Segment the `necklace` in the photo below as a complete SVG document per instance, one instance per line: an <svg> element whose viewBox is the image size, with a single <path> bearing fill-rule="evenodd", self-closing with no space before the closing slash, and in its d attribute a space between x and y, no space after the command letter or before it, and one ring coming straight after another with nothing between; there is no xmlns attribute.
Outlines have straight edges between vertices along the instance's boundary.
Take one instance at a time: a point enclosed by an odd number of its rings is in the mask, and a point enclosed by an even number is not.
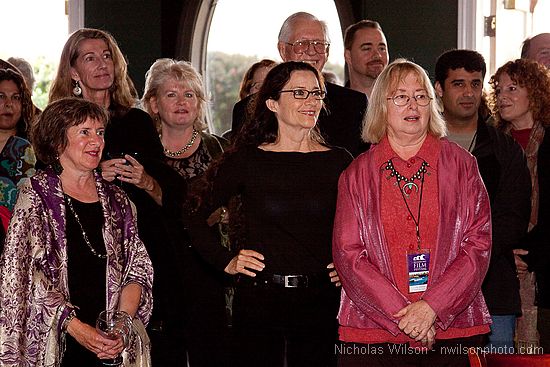
<svg viewBox="0 0 550 367"><path fill-rule="evenodd" d="M425 161L423 161L419 169L411 178L407 178L399 174L397 170L394 167L391 158L387 163L385 169L390 171L390 176L386 177L391 180L391 177L396 177L396 185L398 187L408 212L415 224L416 235L417 239L417 247L419 251L421 247L420 225L422 200L425 174L429 174L426 169L430 165ZM413 186L418 193L418 187L414 182L414 180L421 180L420 195L418 205L418 210L416 219L406 199L408 198ZM401 181L406 181L402 188L400 187Z"/></svg>
<svg viewBox="0 0 550 367"><path fill-rule="evenodd" d="M192 136L185 146L179 150L174 152L166 148L164 148L164 152L166 156L173 157L177 157L183 154L192 147L197 137L199 132L194 128L193 129ZM162 135L159 135L159 137L162 141Z"/></svg>
<svg viewBox="0 0 550 367"><path fill-rule="evenodd" d="M107 255L106 254L102 254L95 250L92 245L88 238L88 237L80 221L79 217L73 207L71 198L67 195L65 195L65 197L67 201L68 207L80 228L84 240L86 244L93 254L97 257L102 259L106 259Z"/></svg>
<svg viewBox="0 0 550 367"><path fill-rule="evenodd" d="M429 175L426 168L430 165L425 161L423 161L418 171L409 178L402 175L396 170L391 159L386 162L385 170L390 171L390 175L386 178L390 180L392 176L396 178L396 186L398 186L401 192L408 198L413 189L418 193L418 185L413 181L418 180L424 180L424 176L426 173ZM405 183L401 186L402 181Z"/></svg>

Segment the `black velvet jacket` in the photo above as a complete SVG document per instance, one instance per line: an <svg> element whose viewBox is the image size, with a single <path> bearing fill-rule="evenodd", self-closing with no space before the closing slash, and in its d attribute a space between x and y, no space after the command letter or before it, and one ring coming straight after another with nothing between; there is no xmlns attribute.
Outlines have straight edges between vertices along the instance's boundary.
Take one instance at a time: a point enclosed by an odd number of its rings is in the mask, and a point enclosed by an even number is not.
<svg viewBox="0 0 550 367"><path fill-rule="evenodd" d="M498 315L521 314L521 305L519 291L519 286L514 259L513 249L522 246L522 239L526 234L530 213L530 203L531 187L530 176L521 146L510 137L479 119L478 124L476 142L473 153L477 160L479 169L490 198L492 222L492 248L490 264L486 277L482 286L482 290L491 315Z"/></svg>
<svg viewBox="0 0 550 367"><path fill-rule="evenodd" d="M536 273L537 289L537 295L536 302L539 307L550 308L550 128L546 128L544 138L539 148L537 162L539 194L539 204L537 225L531 230L523 242L521 247L529 251L528 255L522 256L529 266L529 271L533 271Z"/></svg>

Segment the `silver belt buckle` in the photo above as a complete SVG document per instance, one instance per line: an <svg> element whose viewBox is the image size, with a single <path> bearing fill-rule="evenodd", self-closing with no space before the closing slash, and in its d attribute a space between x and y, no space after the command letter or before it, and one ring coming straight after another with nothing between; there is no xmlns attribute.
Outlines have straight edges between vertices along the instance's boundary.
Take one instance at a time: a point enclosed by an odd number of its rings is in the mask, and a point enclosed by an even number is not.
<svg viewBox="0 0 550 367"><path fill-rule="evenodd" d="M290 284L290 279L296 279L300 277L297 275L285 275L284 278L284 287L287 288L297 288L298 286L298 284L294 285Z"/></svg>

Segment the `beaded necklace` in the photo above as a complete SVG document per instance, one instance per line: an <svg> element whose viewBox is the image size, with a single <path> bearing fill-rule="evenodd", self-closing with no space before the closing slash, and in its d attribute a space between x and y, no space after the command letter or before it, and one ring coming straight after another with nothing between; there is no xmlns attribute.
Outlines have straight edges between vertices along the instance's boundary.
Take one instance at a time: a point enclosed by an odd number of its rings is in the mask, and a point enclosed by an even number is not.
<svg viewBox="0 0 550 367"><path fill-rule="evenodd" d="M73 206L71 198L67 195L64 195L66 199L68 205L67 205L72 214L80 228L83 238L86 244L92 253L94 255L99 258L103 259L107 259L107 254L102 254L97 251L94 248L89 240L87 235Z"/></svg>
<svg viewBox="0 0 550 367"><path fill-rule="evenodd" d="M426 169L430 165L425 161L422 162L420 167L416 173L409 178L402 175L396 170L391 159L386 162L385 170L390 171L390 175L386 177L389 181L393 176L397 179L395 184L398 188L408 211L415 224L415 228L417 240L417 249L420 250L421 244L420 228L421 210L423 194L424 180L426 174L429 174ZM420 188L420 193L417 216L415 217L411 210L407 201L413 188L418 192L418 186L414 181L419 179L421 183ZM401 181L405 182L401 188Z"/></svg>
<svg viewBox="0 0 550 367"><path fill-rule="evenodd" d="M185 146L179 150L175 151L172 151L166 148L164 148L164 152L166 156L173 157L177 157L183 154L192 147L197 137L199 132L194 128L193 129L192 136ZM159 137L162 141L162 135L159 135Z"/></svg>
<svg viewBox="0 0 550 367"><path fill-rule="evenodd" d="M391 159L386 162L385 170L390 171L390 175L386 178L389 179L392 177L396 177L396 185L404 195L408 198L413 188L418 192L418 185L413 181L417 180L421 180L423 184L424 176L426 173L429 175L426 168L430 165L425 161L423 161L418 171L409 178L402 175L396 170ZM401 187L401 181L405 182Z"/></svg>

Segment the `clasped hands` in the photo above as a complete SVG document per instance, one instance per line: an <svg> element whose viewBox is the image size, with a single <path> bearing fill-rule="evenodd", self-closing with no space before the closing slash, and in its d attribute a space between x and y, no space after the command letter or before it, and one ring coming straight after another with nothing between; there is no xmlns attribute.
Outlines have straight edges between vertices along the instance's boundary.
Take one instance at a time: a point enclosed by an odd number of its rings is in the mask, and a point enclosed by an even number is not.
<svg viewBox="0 0 550 367"><path fill-rule="evenodd" d="M230 261L224 270L227 273L233 275L240 273L254 278L256 275L255 271L262 272L266 265L263 263L264 257L262 254L253 250L249 250L243 249ZM341 285L339 277L337 272L334 268L334 264L330 263L327 267L327 269L334 269L328 273L330 280L337 288Z"/></svg>
<svg viewBox="0 0 550 367"><path fill-rule="evenodd" d="M435 339L436 332L435 327L436 313L427 302L423 300L419 300L419 301L409 304L394 315L395 318L400 318L398 325L401 331L402 331L412 339L413 339L429 349L432 349Z"/></svg>
<svg viewBox="0 0 550 367"><path fill-rule="evenodd" d="M75 317L67 326L67 331L76 341L87 349L96 354L99 359L112 359L118 356L124 350L124 342L122 338L110 339L100 334L94 327L82 322Z"/></svg>
<svg viewBox="0 0 550 367"><path fill-rule="evenodd" d="M122 158L115 158L100 162L101 168L103 178L111 183L114 179L118 179L121 181L133 184L139 188L148 191L152 191L154 188L154 179L149 175L147 173L144 168L135 158L127 154Z"/></svg>

